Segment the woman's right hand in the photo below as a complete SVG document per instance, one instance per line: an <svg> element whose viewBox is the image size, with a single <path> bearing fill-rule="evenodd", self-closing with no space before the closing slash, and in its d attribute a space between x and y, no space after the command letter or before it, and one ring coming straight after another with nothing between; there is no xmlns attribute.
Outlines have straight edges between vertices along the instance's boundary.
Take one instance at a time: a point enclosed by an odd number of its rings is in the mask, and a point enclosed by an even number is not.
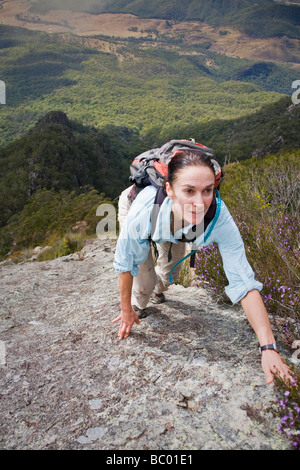
<svg viewBox="0 0 300 470"><path fill-rule="evenodd" d="M121 339L128 337L130 333L132 327L134 323L139 324L140 324L140 320L139 320L137 312L135 312L132 307L125 309L121 309L121 314L113 320L113 324L114 323L120 320L121 322L118 334L118 337Z"/></svg>

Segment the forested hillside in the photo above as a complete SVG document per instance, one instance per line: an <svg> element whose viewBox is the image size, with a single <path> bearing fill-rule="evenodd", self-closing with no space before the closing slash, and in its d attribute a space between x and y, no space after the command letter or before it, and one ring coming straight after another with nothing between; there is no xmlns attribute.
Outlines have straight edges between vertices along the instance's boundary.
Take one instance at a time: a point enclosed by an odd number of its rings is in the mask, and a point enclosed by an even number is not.
<svg viewBox="0 0 300 470"><path fill-rule="evenodd" d="M66 42L63 37L0 25L0 78L6 83L7 105L1 107L0 122L0 146L24 134L44 114L55 109L61 109L72 119L99 128L110 124L130 127L144 134L157 127L165 131L178 123L182 125L218 119L228 119L247 115L266 104L276 102L281 95L291 93L291 84L296 76L294 70L286 66L273 63L258 63L245 59L231 58L209 51L203 43L188 47L179 42L181 48L176 52L168 38L164 46L156 47L154 42L146 49L142 40L113 40L116 53L105 53L92 48L85 47L76 42Z"/></svg>
<svg viewBox="0 0 300 470"><path fill-rule="evenodd" d="M179 138L183 135L197 136L198 139L213 149L218 159L222 164L225 161L239 161L250 158L253 155L260 157L264 156L269 153L277 154L280 151L299 149L300 145L299 123L300 123L300 105L293 105L289 97L285 97L273 104L264 106L257 112L243 118L226 120L221 119L202 123L192 123L189 125L177 125L165 132L156 129L156 139L160 142L166 141L176 136ZM154 132L147 136L149 144L154 137Z"/></svg>
<svg viewBox="0 0 300 470"><path fill-rule="evenodd" d="M65 113L58 111L48 113L36 123L27 135L0 149L0 185L1 255L37 244L44 244L54 237L62 238L79 221L85 220L87 233L95 234L97 205L106 198L115 199L124 188L128 186L129 166L134 157L148 148L156 147L173 138L193 138L213 148L217 159L221 164L248 159L253 155L261 158L269 153L276 154L300 148L300 139L298 128L300 113L300 106L291 105L288 98L283 98L276 104L267 106L253 115L235 120L224 120L208 122L203 124L178 125L165 133L157 128L143 136L127 127L106 126L100 129L70 121Z"/></svg>
<svg viewBox="0 0 300 470"><path fill-rule="evenodd" d="M46 237L52 236L60 222L59 210L62 211L62 232L70 230L72 225L81 220L93 209L93 226L88 228L95 234L96 206L106 198L115 198L128 183L129 159L142 151L142 146L136 135L127 128L108 127L101 130L83 126L75 122L70 122L64 113L54 111L39 120L27 135L0 150L0 217L2 230L1 245L1 253L4 254L12 247L13 241L16 248L44 242ZM26 204L30 205L21 216L23 223L19 218ZM44 221L39 221L40 215ZM49 205L53 204L51 211Z"/></svg>
<svg viewBox="0 0 300 470"><path fill-rule="evenodd" d="M232 26L253 37L264 37L285 36L296 38L300 38L300 7L296 5L285 5L276 3L271 0L168 0L162 2L158 0L138 0L134 1L128 0L112 0L108 2L101 0L90 0L83 2L76 0L65 0L63 3L57 0L40 0L33 6L33 11L40 12L46 11L51 8L60 9L71 9L79 11L87 11L95 13L103 13L107 12L114 13L130 13L144 18L151 17L173 20L198 20L205 21L214 26Z"/></svg>

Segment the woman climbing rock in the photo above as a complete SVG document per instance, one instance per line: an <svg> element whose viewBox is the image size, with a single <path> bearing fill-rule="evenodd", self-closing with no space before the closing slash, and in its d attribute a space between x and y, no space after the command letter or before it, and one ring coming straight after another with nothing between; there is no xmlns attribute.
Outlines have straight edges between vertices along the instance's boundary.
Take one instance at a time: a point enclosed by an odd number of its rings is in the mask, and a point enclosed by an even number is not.
<svg viewBox="0 0 300 470"><path fill-rule="evenodd" d="M277 350L275 340L266 310L260 294L263 285L255 279L254 273L246 257L244 246L240 233L216 188L216 174L211 156L199 148L176 150L168 165L168 173L164 187L165 197L156 214L154 223L153 209L158 191L152 184L140 191L132 205L127 201L130 188L121 194L119 204L119 219L122 226L116 249L114 267L119 273L119 288L121 304L121 314L112 322L120 322L118 334L120 340L128 336L134 324L140 325L140 319L147 314L146 308L150 300L157 303L164 301L164 293L172 281L176 281L180 271L180 262L185 256L187 244L181 241L192 241L193 250L216 242L222 257L224 270L229 283L224 290L233 303L240 302L247 318L257 336L260 346L263 369L267 383L273 382L273 374L277 373L283 378L290 377L290 372ZM157 263L154 262L151 240L155 243L158 252Z"/></svg>

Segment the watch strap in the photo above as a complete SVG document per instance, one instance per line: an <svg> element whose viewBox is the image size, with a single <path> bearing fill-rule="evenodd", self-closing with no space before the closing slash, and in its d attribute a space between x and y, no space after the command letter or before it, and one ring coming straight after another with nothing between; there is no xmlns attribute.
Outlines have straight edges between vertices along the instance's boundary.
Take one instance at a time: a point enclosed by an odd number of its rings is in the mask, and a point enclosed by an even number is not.
<svg viewBox="0 0 300 470"><path fill-rule="evenodd" d="M276 352L278 351L277 348L276 342L273 342L275 343L265 345L260 347L259 348L260 353L261 353L266 350L275 350Z"/></svg>

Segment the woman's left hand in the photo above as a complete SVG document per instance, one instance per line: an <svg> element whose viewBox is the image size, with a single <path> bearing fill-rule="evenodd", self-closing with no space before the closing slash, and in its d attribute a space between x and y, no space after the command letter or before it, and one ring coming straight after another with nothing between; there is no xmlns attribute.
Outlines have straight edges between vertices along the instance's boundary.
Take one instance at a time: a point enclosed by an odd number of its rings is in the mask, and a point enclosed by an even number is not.
<svg viewBox="0 0 300 470"><path fill-rule="evenodd" d="M268 384L272 383L274 379L274 375L276 375L286 382L290 381L293 377L290 369L283 361L280 355L276 351L272 350L266 350L262 352L262 359L261 357L262 364L262 368L265 374L265 378L267 383Z"/></svg>

